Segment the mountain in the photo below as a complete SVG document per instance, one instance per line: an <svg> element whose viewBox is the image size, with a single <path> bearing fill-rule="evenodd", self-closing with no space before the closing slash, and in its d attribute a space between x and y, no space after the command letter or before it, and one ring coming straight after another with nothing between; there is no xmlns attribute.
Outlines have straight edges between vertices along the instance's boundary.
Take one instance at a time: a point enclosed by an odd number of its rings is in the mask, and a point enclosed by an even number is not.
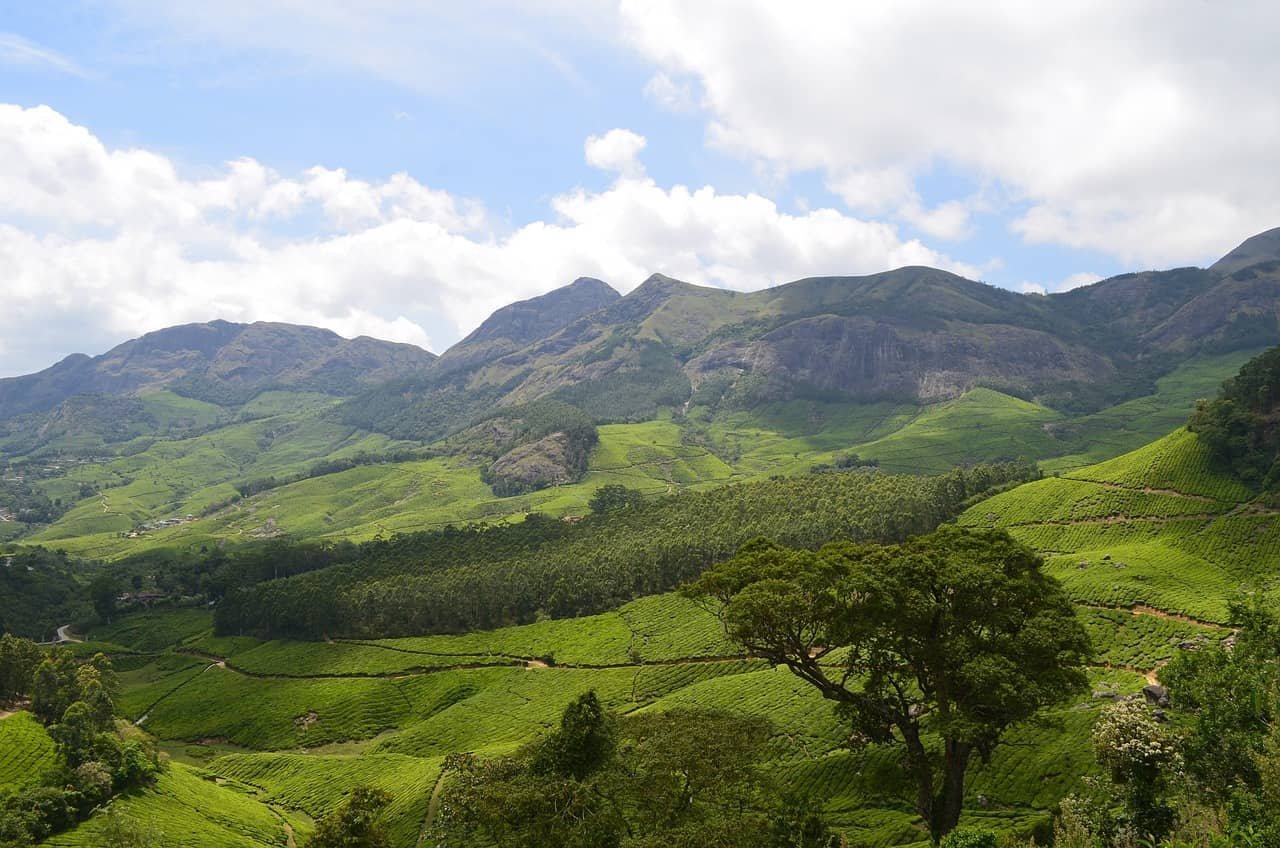
<svg viewBox="0 0 1280 848"><path fill-rule="evenodd" d="M982 385L1076 415L1152 392L1155 381L1192 357L1260 348L1280 340L1280 230L1249 239L1211 269L1185 268L1122 275L1065 293L1046 296L1016 293L932 268L908 267L870 276L810 278L752 293L702 287L656 274L621 298L596 281L581 281L542 298L508 307L440 359L440 365L413 381L373 389L348 404L341 413L348 423L403 438L435 439L463 427L481 412L549 397L575 405L600 422L645 420L663 409L742 407L821 396L863 404L891 398L926 404L952 399Z"/></svg>
<svg viewBox="0 0 1280 848"><path fill-rule="evenodd" d="M621 297L611 286L597 279L582 276L568 285L541 296L511 304L496 311L474 331L447 351L440 361L439 370L443 372L481 365L553 334L581 316L613 303Z"/></svg>
<svg viewBox="0 0 1280 848"><path fill-rule="evenodd" d="M1260 263L1277 261L1280 257L1280 226L1249 238L1211 266L1210 270L1220 274L1229 274Z"/></svg>
<svg viewBox="0 0 1280 848"><path fill-rule="evenodd" d="M193 399L224 405L242 403L267 389L286 389L348 396L365 387L429 366L437 357L421 348L363 337L347 340L326 329L277 323L239 324L218 320L166 328L124 343L97 357L75 354L36 374L0 380L0 421L27 413L50 411L77 395L133 396L166 388Z"/></svg>

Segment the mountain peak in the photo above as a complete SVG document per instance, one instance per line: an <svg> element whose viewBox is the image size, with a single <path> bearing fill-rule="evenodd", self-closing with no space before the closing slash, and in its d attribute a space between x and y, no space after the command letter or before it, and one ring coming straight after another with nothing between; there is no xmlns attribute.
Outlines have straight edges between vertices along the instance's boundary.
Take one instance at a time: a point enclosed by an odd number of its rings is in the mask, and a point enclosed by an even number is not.
<svg viewBox="0 0 1280 848"><path fill-rule="evenodd" d="M436 356L415 346L368 340L347 340L327 329L271 322L244 324L219 320L181 325L150 332L123 343L98 356L73 355L36 374L0 379L0 421L27 413L50 411L74 394L127 396L166 388L189 397L225 405L241 404L265 389L312 391L340 396L355 394L365 386L421 370L433 362Z"/></svg>
<svg viewBox="0 0 1280 848"><path fill-rule="evenodd" d="M447 351L442 357L441 365L449 369L471 366L492 360L539 340L549 337L584 315L609 305L621 298L620 294L605 282L591 277L579 277L571 283L539 296L510 304L495 311L470 334Z"/></svg>
<svg viewBox="0 0 1280 848"><path fill-rule="evenodd" d="M1250 237L1211 266L1209 270L1225 275L1262 262L1280 260L1280 226Z"/></svg>

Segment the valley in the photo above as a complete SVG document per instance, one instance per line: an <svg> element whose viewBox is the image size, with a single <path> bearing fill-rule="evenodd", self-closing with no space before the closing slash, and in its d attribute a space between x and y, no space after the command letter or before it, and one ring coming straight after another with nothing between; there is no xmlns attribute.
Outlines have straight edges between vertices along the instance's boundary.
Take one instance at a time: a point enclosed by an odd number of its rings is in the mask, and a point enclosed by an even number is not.
<svg viewBox="0 0 1280 848"><path fill-rule="evenodd" d="M704 289L657 275L624 297L592 278L499 311L444 355L287 325L193 325L152 334L95 359L74 357L37 375L0 381L0 547L3 632L46 642L72 628L85 640L27 651L27 680L0 715L0 798L37 798L43 774L73 773L67 721L37 720L54 663L79 661L112 684L100 737L154 746L156 773L23 844L72 847L110 844L121 819L147 826L153 843L238 848L305 845L364 788L387 794L378 817L392 847L493 845L465 824L472 770L534 768L575 709L596 704L625 743L610 752L624 771L667 722L728 721L762 734L749 772L766 790L820 820L829 845L931 846L916 777L922 764L894 745L915 740L931 757L958 739L940 698L878 736L860 735L866 702L812 685L827 676L870 689L904 672L900 659L871 669L833 610L876 596L831 576L864 579L862 560L924 569L920 540L947 539L969 579L1007 579L1050 599L1029 621L993 593L990 630L1062 639L1063 687L1038 694L1037 708L969 744L981 749L961 772L962 826L1018 846L1051 837L1067 800L1114 781L1096 735L1127 704L1157 710L1156 722L1194 740L1207 706L1179 699L1202 680L1194 664L1248 656L1275 603L1280 561L1274 426L1279 259L1251 243L1212 268L1124 275L1058 296L1017 295L930 269L801 281L749 294ZM750 612L797 657L793 666L745 636ZM975 672L958 659L955 666L1016 701L996 662ZM897 699L936 697L921 669ZM947 663L948 645L924 646L929 674ZM972 612L947 607L938 589L938 627ZM734 815L751 822L763 801L755 796ZM968 562L967 544L1002 552Z"/></svg>

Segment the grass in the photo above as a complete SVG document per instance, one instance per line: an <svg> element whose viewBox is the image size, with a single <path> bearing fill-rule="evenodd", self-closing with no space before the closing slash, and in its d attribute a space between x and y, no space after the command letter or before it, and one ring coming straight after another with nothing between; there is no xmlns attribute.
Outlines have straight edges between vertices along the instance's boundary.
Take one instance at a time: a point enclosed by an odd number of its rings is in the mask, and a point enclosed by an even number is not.
<svg viewBox="0 0 1280 848"><path fill-rule="evenodd" d="M159 778L154 788L133 794L113 802L124 814L157 832L163 844L199 846L203 848L257 848L287 845L284 825L287 820L301 839L310 828L304 818L277 813L256 797L257 792L250 786L217 782L213 777L181 763L171 763ZM101 845L102 817L98 816L41 844L50 848L94 848Z"/></svg>
<svg viewBox="0 0 1280 848"><path fill-rule="evenodd" d="M1214 397L1225 379L1235 374L1244 363L1258 354L1262 348L1220 355L1196 357L1182 364L1169 374L1157 380L1154 393L1109 407L1099 412L1066 422L1055 431L1067 447L1063 454L1041 463L1049 471L1062 471L1085 466L1134 450L1155 440L1183 425L1198 399Z"/></svg>
<svg viewBox="0 0 1280 848"><path fill-rule="evenodd" d="M1047 408L988 389L976 388L954 400L931 406L899 430L878 440L859 445L854 448L860 457L878 460L880 466L891 473L937 474L956 466L1022 457L1035 458L1049 455L1057 448L1057 442L1044 426L1060 419L1061 415Z"/></svg>
<svg viewBox="0 0 1280 848"><path fill-rule="evenodd" d="M394 844L409 845L415 842L421 830L432 791L439 776L441 761L437 758L424 758L392 754L374 754L358 757L321 756L290 753L269 754L234 754L216 758L206 768L209 773L257 787L271 804L301 811L316 820L338 806L353 785L374 786L388 792L394 799L383 817Z"/></svg>
<svg viewBox="0 0 1280 848"><path fill-rule="evenodd" d="M58 765L60 758L56 752L54 743L38 720L30 712L20 711L0 721L0 793L7 789L20 789L38 782L43 772Z"/></svg>
<svg viewBox="0 0 1280 848"><path fill-rule="evenodd" d="M89 634L93 640L125 646L134 651L154 651L177 645L212 628L212 614L206 609L167 609L160 611L151 611L136 613L118 618L114 623L95 627Z"/></svg>
<svg viewBox="0 0 1280 848"><path fill-rule="evenodd" d="M1225 622L1229 600L1243 587L1267 587L1280 572L1280 529L1273 514L1247 506L1251 492L1211 466L1207 453L1193 433L1180 429L1131 453L1005 492L976 505L959 518L961 525L1002 527L1049 557L1049 572L1060 579L1074 598L1084 603L1116 607L1143 605L1209 622Z"/></svg>

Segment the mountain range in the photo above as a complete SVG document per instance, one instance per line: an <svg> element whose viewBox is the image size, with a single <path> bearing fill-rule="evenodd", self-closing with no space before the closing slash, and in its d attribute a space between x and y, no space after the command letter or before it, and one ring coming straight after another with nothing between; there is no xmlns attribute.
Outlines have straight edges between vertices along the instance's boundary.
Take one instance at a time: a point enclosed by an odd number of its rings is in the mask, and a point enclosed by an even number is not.
<svg viewBox="0 0 1280 848"><path fill-rule="evenodd" d="M70 515L35 539L117 535L170 513L222 516L224 533L381 531L429 508L434 520L467 520L537 509L572 510L608 479L657 490L804 470L855 451L896 471L937 471L954 465L1022 456L1070 465L1117 455L1168 431L1251 354L1280 341L1280 228L1250 238L1210 267L1128 273L1061 294L1021 294L931 268L908 267L866 276L810 278L750 293L708 288L655 274L624 296L599 279L583 278L550 293L501 308L440 357L419 348L291 324L213 322L160 329L94 357L76 354L36 374L0 380L0 464L55 478L37 487L49 497L31 516ZM412 481L392 504L348 506L342 520L332 508L337 493L319 494L304 482L372 463ZM325 508L311 528L248 522L267 488ZM160 484L180 456L200 471ZM8 493L10 515L35 495ZM547 488L546 497L512 499ZM563 488L591 476L583 490Z"/></svg>
<svg viewBox="0 0 1280 848"><path fill-rule="evenodd" d="M779 400L814 392L861 400L898 396L926 402L950 399L980 384L1064 409L1081 409L1124 398L1189 355L1260 346L1280 339L1280 232L1279 227L1249 239L1210 267L1122 275L1060 294L1020 294L931 268L908 267L869 276L810 278L751 293L703 287L655 274L624 297L598 279L582 278L550 293L501 308L440 357L416 347L363 337L348 341L325 329L276 323L238 324L220 320L160 329L92 358L78 353L36 374L0 380L0 420L49 411L79 395L135 396L162 389L222 406L241 405L263 391L280 389L357 397L343 413L372 429L429 440L440 437L475 410L552 396L576 400L601 420L634 417L691 400ZM405 411L461 394L471 395L411 433L399 421ZM606 401L621 390L636 391L621 409ZM372 403L384 420L366 420Z"/></svg>

